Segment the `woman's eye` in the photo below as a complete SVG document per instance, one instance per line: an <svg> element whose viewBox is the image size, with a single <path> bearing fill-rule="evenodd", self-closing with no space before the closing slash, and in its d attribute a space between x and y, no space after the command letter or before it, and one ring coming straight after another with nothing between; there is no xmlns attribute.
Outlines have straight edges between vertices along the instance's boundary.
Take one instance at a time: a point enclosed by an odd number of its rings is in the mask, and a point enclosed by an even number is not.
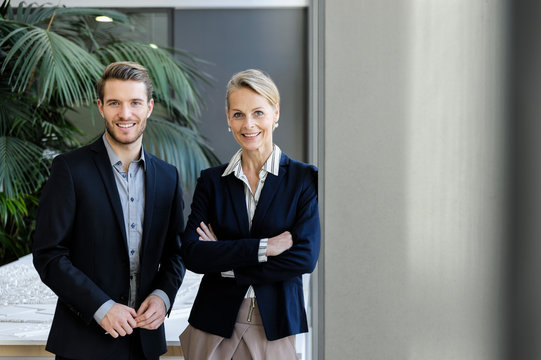
<svg viewBox="0 0 541 360"><path fill-rule="evenodd" d="M242 113L236 112L238 113L234 113L233 116L234 118L238 118L242 117Z"/></svg>
<svg viewBox="0 0 541 360"><path fill-rule="evenodd" d="M255 114L257 117L260 117L264 115L265 114L261 111L256 111Z"/></svg>

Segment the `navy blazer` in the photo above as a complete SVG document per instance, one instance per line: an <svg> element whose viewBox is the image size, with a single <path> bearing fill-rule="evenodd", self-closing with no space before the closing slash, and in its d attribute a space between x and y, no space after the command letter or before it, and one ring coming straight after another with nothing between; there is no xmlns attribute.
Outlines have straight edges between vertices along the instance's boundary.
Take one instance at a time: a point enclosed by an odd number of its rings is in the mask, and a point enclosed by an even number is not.
<svg viewBox="0 0 541 360"><path fill-rule="evenodd" d="M302 285L302 274L312 272L317 262L320 246L320 228L317 198L317 168L291 159L282 153L278 177L268 173L254 216L250 231L243 183L232 174L222 177L226 164L202 171L195 190L190 214L184 234L181 252L187 268L195 272L204 274L188 322L197 329L228 338L232 335L238 311L248 288L251 284L255 291L267 338L273 340L308 331ZM287 230L291 232L293 239L293 247L278 256L270 257L266 263L258 263L259 239L273 237ZM201 222L210 223L217 237L217 242L199 241L196 230ZM222 277L221 272L234 269L235 279Z"/></svg>
<svg viewBox="0 0 541 360"><path fill-rule="evenodd" d="M33 238L33 254L34 264L43 282L53 290L59 297L46 348L50 352L69 358L102 359L114 349L116 340L109 335L93 319L94 314L102 304L111 299L118 303L127 304L130 284L130 268L124 221L120 200L110 161L101 136L96 142L71 152L57 156L53 161L50 177L42 192L37 215L36 229ZM145 176L145 208L140 260L140 282L136 300L137 308L154 289L161 289L166 293L172 305L185 271L180 255L180 234L183 228L183 213L182 190L176 168L145 152L146 169ZM155 357L166 352L166 344L163 324L158 330L150 331L141 329L139 333L143 350L148 357Z"/></svg>

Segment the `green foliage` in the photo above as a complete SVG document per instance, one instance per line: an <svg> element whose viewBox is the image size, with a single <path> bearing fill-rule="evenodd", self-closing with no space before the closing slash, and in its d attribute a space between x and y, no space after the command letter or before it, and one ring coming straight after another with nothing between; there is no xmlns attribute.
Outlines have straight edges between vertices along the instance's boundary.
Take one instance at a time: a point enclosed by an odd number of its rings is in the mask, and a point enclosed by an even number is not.
<svg viewBox="0 0 541 360"><path fill-rule="evenodd" d="M184 186L191 187L195 182L200 170L217 163L217 158L198 131L197 122L202 102L195 84L208 81L209 77L197 69L198 60L178 50L158 47L126 38L119 38L119 34L125 34L130 25L127 15L115 11L84 8L49 7L34 4L11 7L9 0L4 0L0 6L0 264L10 261L29 252L31 234L34 227L34 216L40 191L48 176L50 163L55 155L80 146L79 137L81 131L66 118L66 112L93 104L96 98L95 84L107 64L114 61L136 61L147 67L154 85L155 112L148 121L144 144L149 151L178 167ZM116 21L108 27L96 27L94 16L105 15Z"/></svg>

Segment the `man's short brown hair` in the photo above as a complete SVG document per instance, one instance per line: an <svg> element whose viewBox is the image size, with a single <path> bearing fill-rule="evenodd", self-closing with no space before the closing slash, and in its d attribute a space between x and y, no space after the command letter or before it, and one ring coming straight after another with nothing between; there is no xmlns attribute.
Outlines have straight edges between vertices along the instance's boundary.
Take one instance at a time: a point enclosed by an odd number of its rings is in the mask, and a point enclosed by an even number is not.
<svg viewBox="0 0 541 360"><path fill-rule="evenodd" d="M110 79L127 80L139 81L144 83L147 91L147 101L152 98L153 88L151 80L145 67L135 62L114 62L107 66L103 74L97 83L97 88L98 98L103 102L105 82Z"/></svg>

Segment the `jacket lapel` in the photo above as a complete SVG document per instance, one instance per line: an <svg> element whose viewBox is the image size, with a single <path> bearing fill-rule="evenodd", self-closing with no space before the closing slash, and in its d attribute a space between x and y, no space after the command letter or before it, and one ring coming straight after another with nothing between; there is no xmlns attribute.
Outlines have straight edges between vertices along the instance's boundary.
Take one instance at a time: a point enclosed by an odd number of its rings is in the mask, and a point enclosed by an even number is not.
<svg viewBox="0 0 541 360"><path fill-rule="evenodd" d="M101 137L91 145L91 149L97 153L94 157L94 161L102 179L108 197L115 214L116 219L122 233L124 241L124 245L127 252L127 240L125 227L122 209L116 183L113 175L109 158L102 138Z"/></svg>
<svg viewBox="0 0 541 360"><path fill-rule="evenodd" d="M141 247L143 250L141 256L146 253L145 248L149 243L148 239L151 228L152 221L152 217L154 212L154 208L157 188L156 183L156 171L152 157L149 153L145 152L146 171L145 174L145 199L144 214L143 227L142 242Z"/></svg>
<svg viewBox="0 0 541 360"><path fill-rule="evenodd" d="M238 228L241 229L243 235L247 236L249 233L249 227L248 216L246 206L244 190L244 186L242 182L233 175L235 174L230 174L223 178L226 186L224 187L228 189L230 196L230 200L232 205L235 212Z"/></svg>
<svg viewBox="0 0 541 360"><path fill-rule="evenodd" d="M286 175L289 162L289 158L283 153L282 154L280 162L280 167L279 171L278 176L274 176L273 174L269 173L266 178L252 221L252 229L257 229L261 224L264 220L272 202L278 191L280 184Z"/></svg>

